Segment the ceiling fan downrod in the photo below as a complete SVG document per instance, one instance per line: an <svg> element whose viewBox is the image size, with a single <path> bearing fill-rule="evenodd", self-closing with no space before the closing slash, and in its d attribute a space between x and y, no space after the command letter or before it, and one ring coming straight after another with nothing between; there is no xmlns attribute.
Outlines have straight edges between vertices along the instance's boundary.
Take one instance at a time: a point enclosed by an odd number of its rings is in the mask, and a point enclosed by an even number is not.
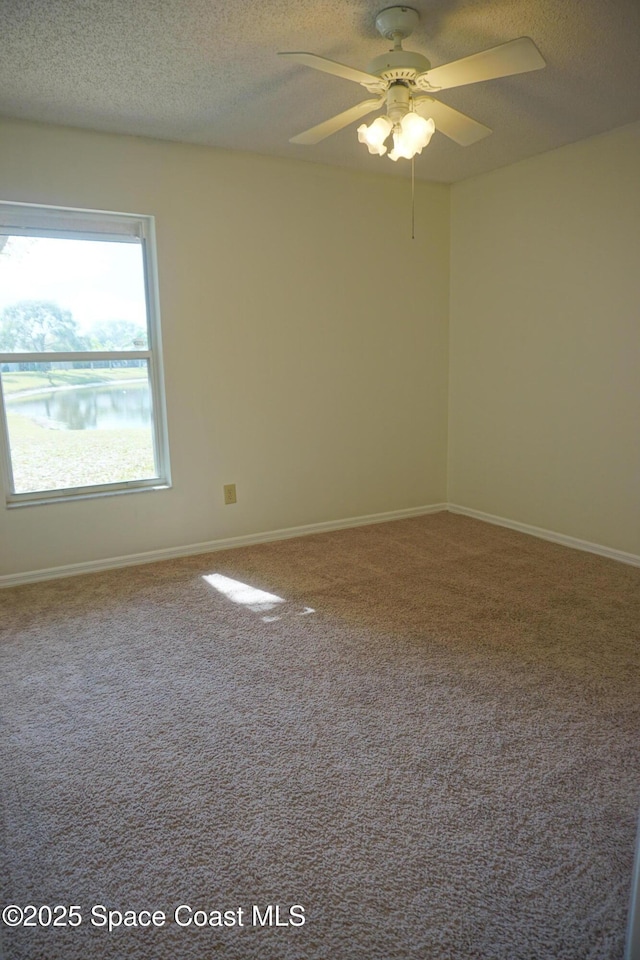
<svg viewBox="0 0 640 960"><path fill-rule="evenodd" d="M402 41L412 34L420 19L417 11L412 8L395 6L381 11L376 18L376 26L380 34L394 43L393 48L385 53L376 57L367 67L369 73L390 82L397 80L412 81L416 76L429 70L431 65L429 60L421 54L411 51L405 51L402 46Z"/></svg>

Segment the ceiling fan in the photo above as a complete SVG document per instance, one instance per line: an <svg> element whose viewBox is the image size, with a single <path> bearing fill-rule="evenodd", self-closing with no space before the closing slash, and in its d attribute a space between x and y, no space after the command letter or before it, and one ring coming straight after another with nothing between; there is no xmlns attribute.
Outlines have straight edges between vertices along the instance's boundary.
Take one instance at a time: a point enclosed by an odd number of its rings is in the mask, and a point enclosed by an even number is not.
<svg viewBox="0 0 640 960"><path fill-rule="evenodd" d="M411 7L393 6L380 11L376 19L376 26L380 34L394 43L393 49L375 58L365 72L309 52L283 52L279 54L306 66L361 84L372 96L341 113L291 138L291 143L313 145L368 114L386 107L385 112L368 126L363 123L358 129L358 139L367 145L370 153L381 155L387 153L386 139L393 133L393 147L388 153L389 159L411 158L422 151L436 129L462 146L470 145L491 133L490 128L434 98L432 94L458 86L519 74L543 68L546 64L534 42L529 37L521 37L473 55L433 68L426 57L418 53L403 50L401 42L413 32L419 21L419 13Z"/></svg>

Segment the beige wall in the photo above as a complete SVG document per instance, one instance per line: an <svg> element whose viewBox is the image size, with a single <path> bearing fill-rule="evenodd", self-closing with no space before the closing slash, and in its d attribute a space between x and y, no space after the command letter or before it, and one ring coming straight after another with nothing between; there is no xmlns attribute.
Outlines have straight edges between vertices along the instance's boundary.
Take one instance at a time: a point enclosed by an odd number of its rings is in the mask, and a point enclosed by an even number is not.
<svg viewBox="0 0 640 960"><path fill-rule="evenodd" d="M640 555L640 123L459 184L452 189L449 487L449 502Z"/></svg>
<svg viewBox="0 0 640 960"><path fill-rule="evenodd" d="M442 502L446 494L449 190L443 185L417 184L417 240L410 240L410 190L407 182L324 167L182 145L4 121L0 123L0 198L155 215L156 223L173 489L11 510L0 507L0 575ZM223 507L222 484L237 483L238 505Z"/></svg>
<svg viewBox="0 0 640 960"><path fill-rule="evenodd" d="M426 505L444 501L640 555L640 124L618 130L457 185L417 184L417 240L410 241L409 186L394 179L197 147L0 121L0 198L153 214L156 218L173 490L0 511L0 575ZM224 508L221 486L236 482L239 504ZM447 493L447 385L449 373L449 452ZM451 260L450 340L448 344L450 252Z"/></svg>

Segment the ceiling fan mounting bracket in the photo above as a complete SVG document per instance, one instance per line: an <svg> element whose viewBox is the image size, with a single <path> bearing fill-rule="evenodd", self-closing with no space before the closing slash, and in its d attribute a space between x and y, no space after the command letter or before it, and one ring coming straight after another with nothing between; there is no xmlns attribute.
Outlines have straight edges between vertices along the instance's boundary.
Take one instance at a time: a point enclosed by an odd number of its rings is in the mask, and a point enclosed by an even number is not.
<svg viewBox="0 0 640 960"><path fill-rule="evenodd" d="M394 6L383 9L376 18L376 27L379 33L384 37L397 43L409 36L415 29L420 19L418 11L410 7L404 6Z"/></svg>

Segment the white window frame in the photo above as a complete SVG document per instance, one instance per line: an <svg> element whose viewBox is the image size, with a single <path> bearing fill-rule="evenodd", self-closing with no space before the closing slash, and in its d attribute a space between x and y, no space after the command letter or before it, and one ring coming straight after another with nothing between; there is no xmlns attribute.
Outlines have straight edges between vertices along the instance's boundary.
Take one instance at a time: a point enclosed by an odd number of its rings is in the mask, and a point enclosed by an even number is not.
<svg viewBox="0 0 640 960"><path fill-rule="evenodd" d="M0 363L85 361L134 359L147 361L152 411L152 435L157 476L153 478L16 494L11 463L10 441L3 392L0 388L0 455L7 508L169 488L171 481L163 371L155 234L155 222L152 216L49 206L28 203L0 201L0 236L13 235L140 243L142 249L147 320L147 348L138 350L108 351L0 353Z"/></svg>

